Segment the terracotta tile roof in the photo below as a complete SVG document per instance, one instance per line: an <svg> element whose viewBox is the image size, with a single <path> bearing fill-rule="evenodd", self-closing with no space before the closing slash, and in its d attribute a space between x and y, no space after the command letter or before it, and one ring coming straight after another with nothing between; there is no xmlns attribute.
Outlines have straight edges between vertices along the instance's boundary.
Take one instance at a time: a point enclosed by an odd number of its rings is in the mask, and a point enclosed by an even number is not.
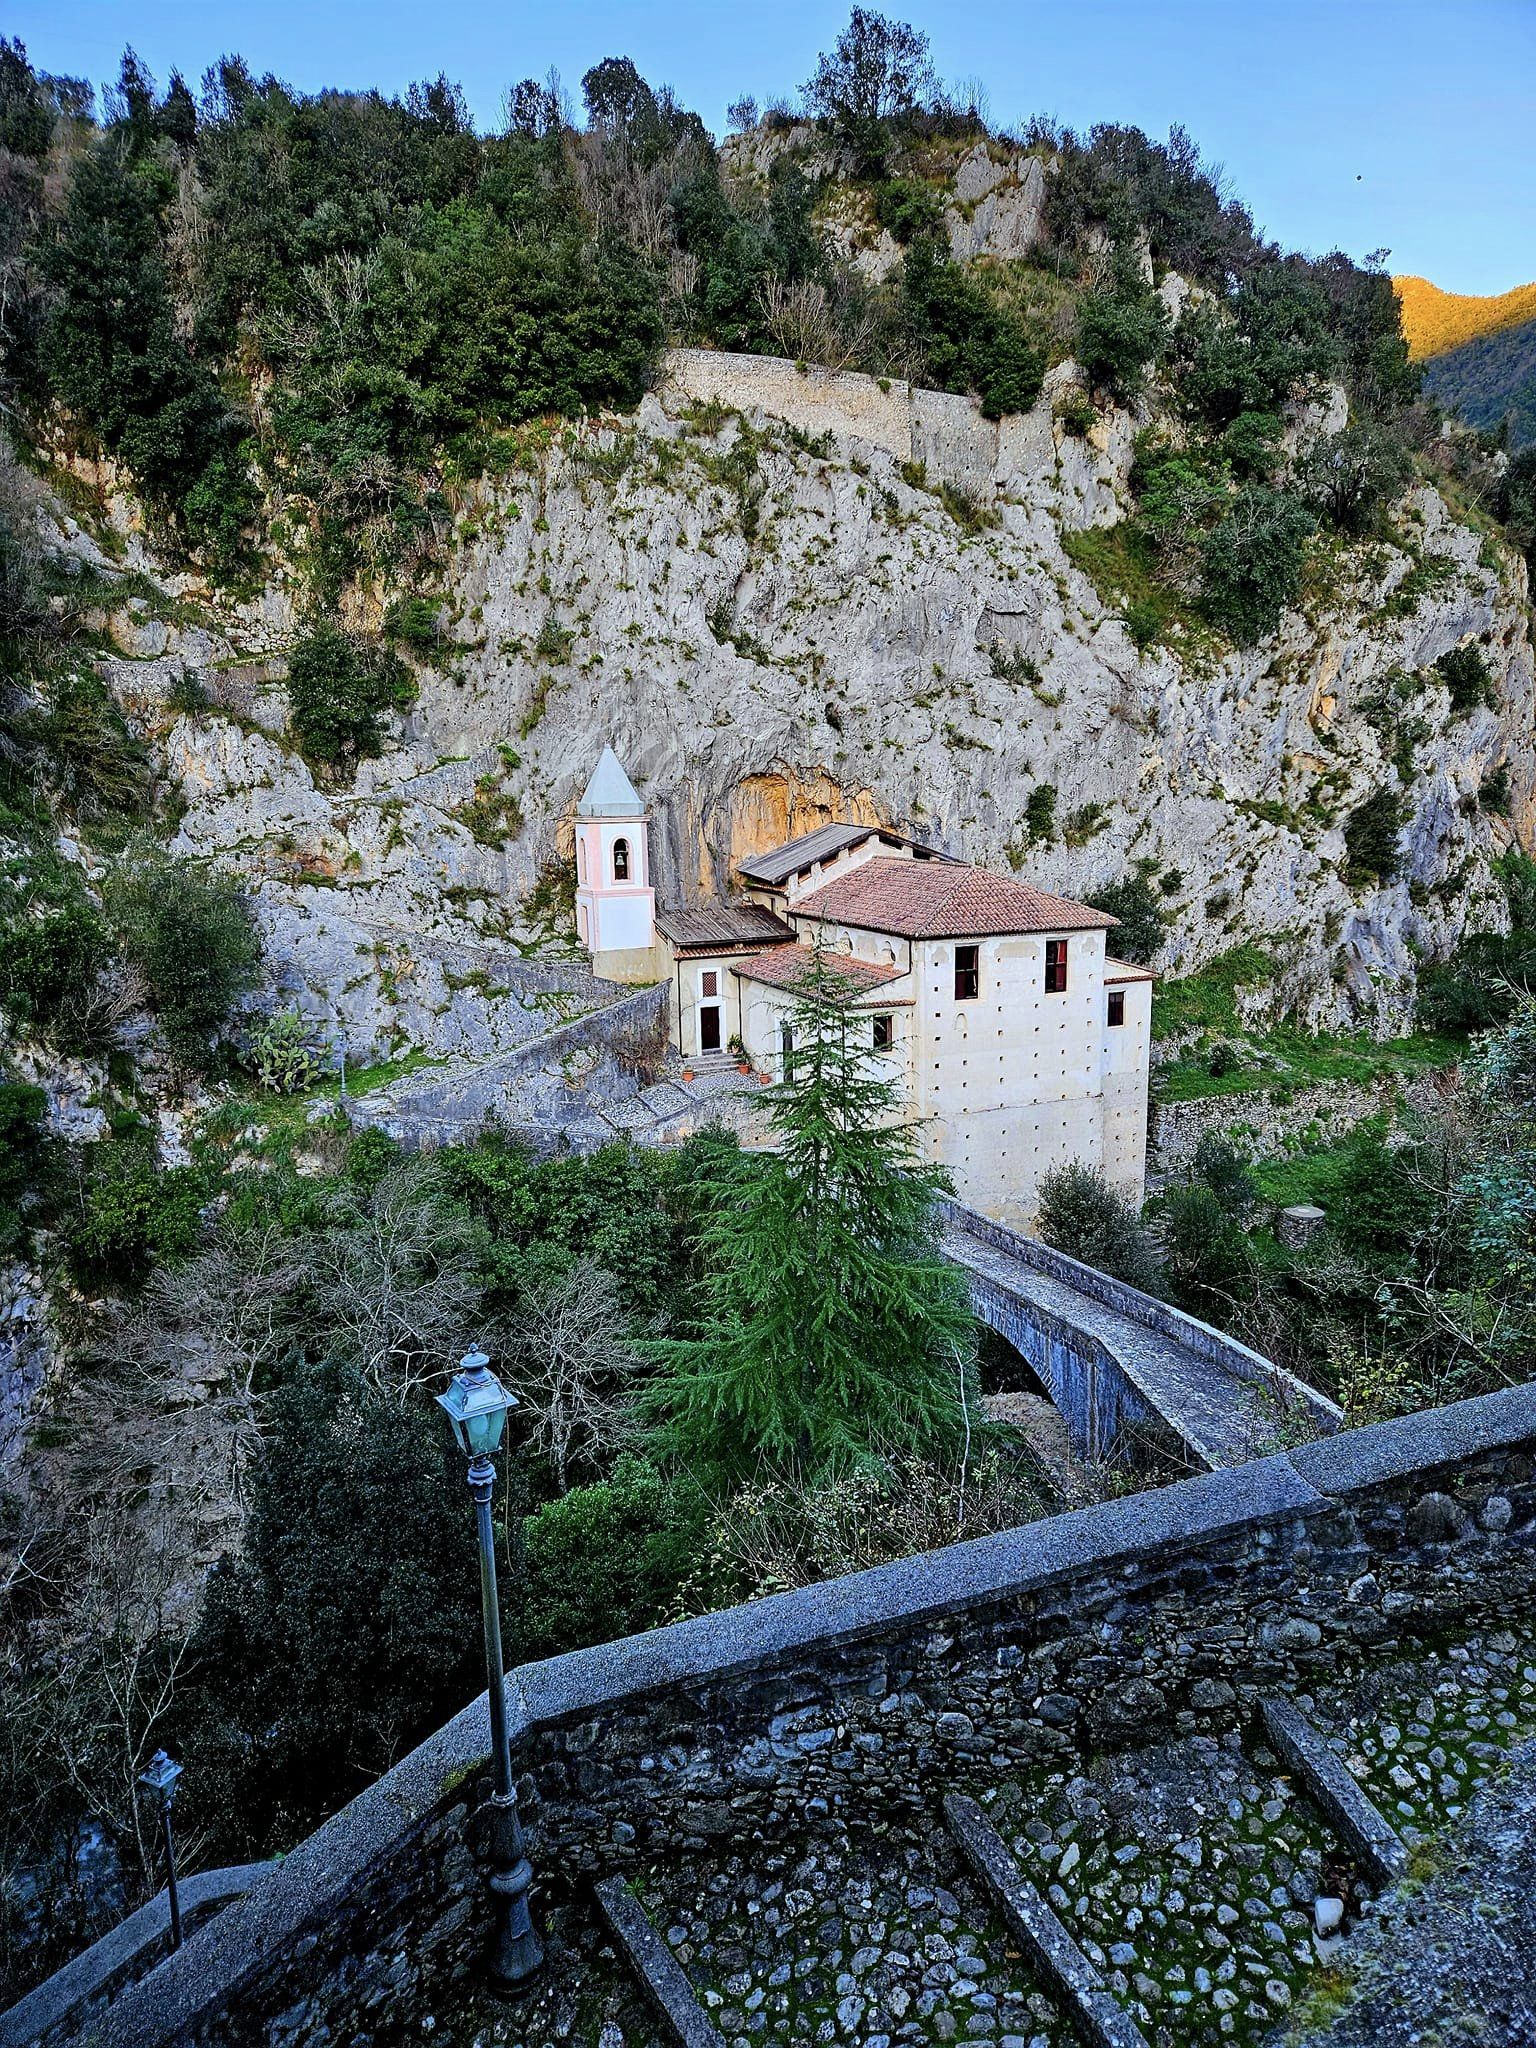
<svg viewBox="0 0 1536 2048"><path fill-rule="evenodd" d="M1044 893L1031 885L981 868L954 863L878 857L804 895L792 906L793 914L913 938L958 938L1110 928L1119 922L1114 917L1079 903Z"/></svg>
<svg viewBox="0 0 1536 2048"><path fill-rule="evenodd" d="M1156 979L1151 970L1139 964L1126 962L1106 956L1103 979L1106 985L1124 984L1145 981L1151 982Z"/></svg>
<svg viewBox="0 0 1536 2048"><path fill-rule="evenodd" d="M773 948L733 966L732 970L738 977L797 992L810 975L813 957L810 947L795 944ZM891 966L883 966L828 952L823 955L824 966L842 987L833 992L839 1000L854 1002L870 991L897 978L906 970Z"/></svg>
<svg viewBox="0 0 1536 2048"><path fill-rule="evenodd" d="M762 905L717 903L693 909L663 909L656 914L657 929L679 950L703 949L728 950L736 947L781 944L793 940L793 931L776 914Z"/></svg>

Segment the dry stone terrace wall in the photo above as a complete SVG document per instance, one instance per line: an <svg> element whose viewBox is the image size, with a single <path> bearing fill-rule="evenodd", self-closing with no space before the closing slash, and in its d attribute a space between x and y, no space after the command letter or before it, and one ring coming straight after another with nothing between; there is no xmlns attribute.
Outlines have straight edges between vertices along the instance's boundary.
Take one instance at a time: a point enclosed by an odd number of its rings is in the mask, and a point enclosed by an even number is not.
<svg viewBox="0 0 1536 2048"><path fill-rule="evenodd" d="M985 1790L1005 1776L1128 1741L1235 1727L1259 1695L1340 1676L1398 1641L1526 1615L1536 1588L1536 1389L1524 1387L1335 1437L1264 1460L515 1671L507 1687L539 1875L552 1896L590 1876L839 1824L880 1809L926 1807L945 1789ZM282 1865L78 2038L118 2048L393 2041L474 1966L483 1905L473 1862L474 1811L486 1788L487 1713L478 1701L288 1856Z"/></svg>

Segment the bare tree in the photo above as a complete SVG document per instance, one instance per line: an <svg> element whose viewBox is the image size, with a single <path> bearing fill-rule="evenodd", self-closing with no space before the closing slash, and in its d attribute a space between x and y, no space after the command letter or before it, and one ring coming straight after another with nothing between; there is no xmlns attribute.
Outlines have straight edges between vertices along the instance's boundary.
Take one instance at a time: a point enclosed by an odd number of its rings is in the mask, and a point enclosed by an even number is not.
<svg viewBox="0 0 1536 2048"><path fill-rule="evenodd" d="M445 1197L440 1171L431 1161L407 1160L384 1177L357 1221L329 1231L314 1242L315 1262L311 1277L318 1326L336 1357L356 1364L375 1391L403 1403L415 1390L440 1373L446 1361L467 1341L483 1291L473 1272L479 1234L469 1217Z"/></svg>
<svg viewBox="0 0 1536 2048"><path fill-rule="evenodd" d="M568 1490L572 1465L591 1462L621 1447L635 1432L631 1384L638 1362L630 1325L613 1275L590 1259L580 1259L565 1273L534 1295L506 1349L514 1361L515 1385L534 1422L534 1446L549 1459L561 1494Z"/></svg>
<svg viewBox="0 0 1536 2048"><path fill-rule="evenodd" d="M811 280L788 283L777 277L766 278L759 295L765 327L785 356L839 370L867 360L876 336L877 322L872 301L843 275L834 272L833 288Z"/></svg>

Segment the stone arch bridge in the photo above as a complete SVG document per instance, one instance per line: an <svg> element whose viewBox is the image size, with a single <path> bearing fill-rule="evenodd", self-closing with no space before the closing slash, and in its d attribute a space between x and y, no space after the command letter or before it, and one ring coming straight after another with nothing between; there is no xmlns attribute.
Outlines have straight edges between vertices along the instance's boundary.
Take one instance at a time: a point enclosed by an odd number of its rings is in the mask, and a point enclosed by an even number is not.
<svg viewBox="0 0 1536 2048"><path fill-rule="evenodd" d="M1343 1419L1336 1404L1259 1354L1205 1323L958 1204L949 1204L943 1239L944 1251L967 1272L975 1313L1024 1357L1064 1417L1079 1454L1096 1459L1112 1455L1127 1435L1173 1433L1194 1467L1212 1469L1261 1457L1296 1436L1333 1433Z"/></svg>

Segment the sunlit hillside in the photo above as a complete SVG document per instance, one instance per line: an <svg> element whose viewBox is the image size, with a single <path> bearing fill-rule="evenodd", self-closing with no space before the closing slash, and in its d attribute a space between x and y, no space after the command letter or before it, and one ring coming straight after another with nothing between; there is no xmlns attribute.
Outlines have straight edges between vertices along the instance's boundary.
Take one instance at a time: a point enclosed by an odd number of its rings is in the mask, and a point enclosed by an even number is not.
<svg viewBox="0 0 1536 2048"><path fill-rule="evenodd" d="M1496 297L1447 293L1425 279L1414 276L1396 276L1392 282L1402 304L1402 326L1414 360L1434 358L1472 341L1536 319L1536 282L1524 284Z"/></svg>

